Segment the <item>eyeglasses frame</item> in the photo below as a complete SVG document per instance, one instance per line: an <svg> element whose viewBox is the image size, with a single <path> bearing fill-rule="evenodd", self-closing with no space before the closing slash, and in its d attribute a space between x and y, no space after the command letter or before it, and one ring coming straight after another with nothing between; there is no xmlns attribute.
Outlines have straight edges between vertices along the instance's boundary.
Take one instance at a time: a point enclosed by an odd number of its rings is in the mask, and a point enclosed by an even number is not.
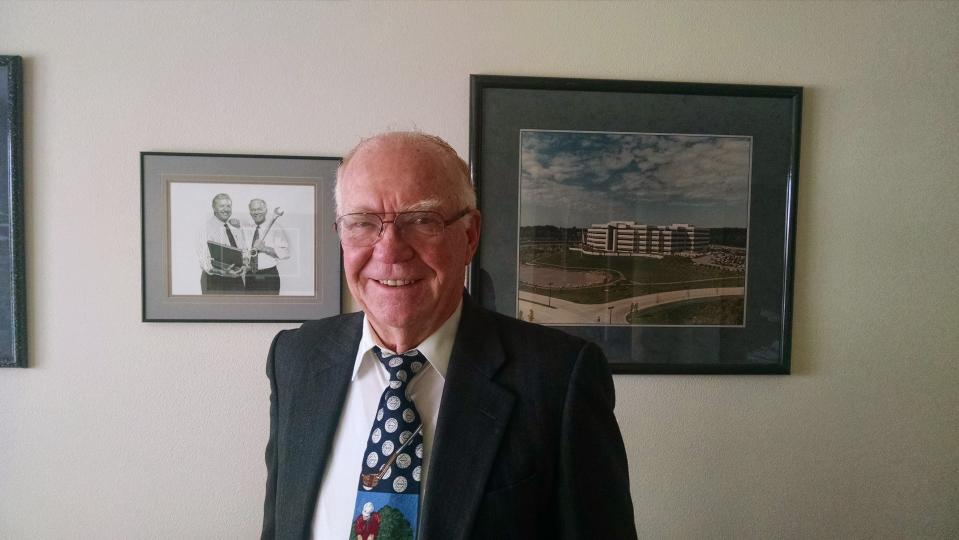
<svg viewBox="0 0 959 540"><path fill-rule="evenodd" d="M441 213L433 210L416 210L397 212L387 212L383 213L371 212L354 212L341 215L333 222L333 229L337 232L337 236L342 244L343 240L339 233L339 223L342 218L353 215L374 216L380 220L381 224L376 239L368 245L358 245L354 247L370 247L376 244L381 239L387 223L393 224L396 227L395 223L398 217L405 214L424 213L429 213L437 215L443 225L443 229L437 236L445 232L446 228L450 225L461 219L473 210L470 208L465 208L448 220L444 219ZM388 220L383 218L387 215L394 215L393 220ZM397 227L397 232L401 234L402 228Z"/></svg>

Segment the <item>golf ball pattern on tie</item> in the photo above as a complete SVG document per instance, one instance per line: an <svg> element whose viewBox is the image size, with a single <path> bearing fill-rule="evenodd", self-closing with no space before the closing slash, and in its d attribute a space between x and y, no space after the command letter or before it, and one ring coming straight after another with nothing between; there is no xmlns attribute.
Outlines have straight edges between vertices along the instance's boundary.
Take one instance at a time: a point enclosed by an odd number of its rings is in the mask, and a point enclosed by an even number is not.
<svg viewBox="0 0 959 540"><path fill-rule="evenodd" d="M361 479L359 486L360 492L367 491L418 495L420 490L420 472L422 461L422 436L420 428L421 418L412 401L406 395L407 385L425 365L425 359L418 351L414 350L398 355L383 351L374 346L373 353L389 373L389 384L382 394L368 440L362 471L363 475L379 475L379 482L374 486L365 485Z"/></svg>

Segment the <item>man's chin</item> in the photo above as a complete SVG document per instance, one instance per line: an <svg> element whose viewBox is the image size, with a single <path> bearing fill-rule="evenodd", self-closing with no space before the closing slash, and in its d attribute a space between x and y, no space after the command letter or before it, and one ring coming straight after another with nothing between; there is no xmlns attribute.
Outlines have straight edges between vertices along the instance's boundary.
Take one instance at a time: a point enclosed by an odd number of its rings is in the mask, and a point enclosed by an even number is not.
<svg viewBox="0 0 959 540"><path fill-rule="evenodd" d="M416 336L428 327L434 315L429 309L424 309L424 302L386 302L381 299L378 301L374 300L368 304L364 311L376 331L382 333L399 337L398 332L405 334L407 338Z"/></svg>

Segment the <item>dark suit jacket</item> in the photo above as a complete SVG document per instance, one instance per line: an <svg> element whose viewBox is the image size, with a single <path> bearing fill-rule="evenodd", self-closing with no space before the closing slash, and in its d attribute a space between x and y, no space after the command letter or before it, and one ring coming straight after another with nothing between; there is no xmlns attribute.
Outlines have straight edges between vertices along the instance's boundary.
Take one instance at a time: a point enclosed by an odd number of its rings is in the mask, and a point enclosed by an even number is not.
<svg viewBox="0 0 959 540"><path fill-rule="evenodd" d="M426 492L421 508L419 540L538 538L618 540L636 538L625 450L613 412L614 389L604 356L595 345L556 330L508 318L476 306L466 297L446 379L435 433ZM361 333L362 314L348 314L313 322L277 335L270 350L267 371L271 384L270 435L266 451L267 476L262 538L309 539L319 487L344 402Z"/></svg>

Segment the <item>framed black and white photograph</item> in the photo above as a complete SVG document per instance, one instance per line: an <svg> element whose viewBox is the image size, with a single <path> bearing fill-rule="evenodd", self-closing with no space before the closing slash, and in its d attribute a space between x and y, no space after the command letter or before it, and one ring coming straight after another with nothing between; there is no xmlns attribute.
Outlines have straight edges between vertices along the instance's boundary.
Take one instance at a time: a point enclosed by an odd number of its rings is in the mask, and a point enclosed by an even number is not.
<svg viewBox="0 0 959 540"><path fill-rule="evenodd" d="M339 158L286 156L224 155L141 152L143 236L143 320L148 321L300 321L340 313L339 244L331 224L335 221L332 195Z"/></svg>
<svg viewBox="0 0 959 540"><path fill-rule="evenodd" d="M23 82L22 59L18 56L0 56L0 176L0 253L0 336L0 367L27 367L25 257L24 251L23 182Z"/></svg>
<svg viewBox="0 0 959 540"><path fill-rule="evenodd" d="M484 219L483 237L470 280L472 293L490 309L535 323L556 326L602 345L615 373L789 373L793 254L802 88L789 87L518 77L474 75L471 79L471 166Z"/></svg>

